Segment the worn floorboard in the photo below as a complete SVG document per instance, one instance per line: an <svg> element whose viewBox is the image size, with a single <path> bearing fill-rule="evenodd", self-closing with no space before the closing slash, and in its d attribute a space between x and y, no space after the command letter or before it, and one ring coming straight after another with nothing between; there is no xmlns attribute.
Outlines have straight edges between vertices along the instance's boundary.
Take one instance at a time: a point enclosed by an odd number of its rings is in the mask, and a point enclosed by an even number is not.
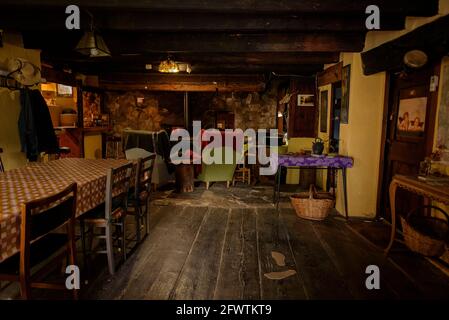
<svg viewBox="0 0 449 320"><path fill-rule="evenodd" d="M308 298L306 289L304 287L304 283L298 271L286 232L279 218L279 213L273 208L271 209L257 209L257 228L258 248L260 265L261 295L262 299L304 299ZM272 280L267 278L266 274L273 272L281 272L288 270L295 270L296 274L281 280ZM273 251L279 252L285 256L285 267L278 266L272 256Z"/></svg>
<svg viewBox="0 0 449 320"><path fill-rule="evenodd" d="M181 270L170 295L170 299L212 299L214 296L214 292L220 266L221 258L225 236L228 225L229 209L215 208L209 208L186 260Z"/></svg>
<svg viewBox="0 0 449 320"><path fill-rule="evenodd" d="M322 222L313 222L299 219L286 201L282 203L278 212L270 202L271 188L232 188L228 190L216 183L208 190L197 189L194 193L181 195L167 193L153 202L150 224L150 234L112 277L105 272L90 288L84 298L93 299L266 299L423 299L449 298L449 281L446 276L421 257L405 252L393 252L387 259L381 250L372 245L340 219L333 216ZM367 265L377 265L380 269L381 290L368 290L364 284L367 276L365 272ZM279 280L269 279L264 275L293 269L297 274ZM278 265L272 256L273 250L285 256L285 266Z"/></svg>
<svg viewBox="0 0 449 320"><path fill-rule="evenodd" d="M328 254L320 241L316 235L313 226L314 222L296 218L293 209L286 209L282 211L282 221L288 231L290 242L299 273L304 281L310 299L347 299L352 298L351 294L345 279L339 271L334 260Z"/></svg>
<svg viewBox="0 0 449 320"><path fill-rule="evenodd" d="M242 299L247 300L260 299L259 262L257 251L256 224L256 213L254 209L231 209L222 255L220 268L214 295L214 299Z"/></svg>

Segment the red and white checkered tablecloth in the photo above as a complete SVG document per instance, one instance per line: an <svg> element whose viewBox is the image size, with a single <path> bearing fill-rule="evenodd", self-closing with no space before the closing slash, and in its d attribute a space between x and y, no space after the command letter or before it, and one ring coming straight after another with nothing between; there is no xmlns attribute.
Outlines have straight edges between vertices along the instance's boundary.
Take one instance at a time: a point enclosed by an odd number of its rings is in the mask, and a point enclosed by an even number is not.
<svg viewBox="0 0 449 320"><path fill-rule="evenodd" d="M104 159L97 160L74 158L65 158L45 163L34 163L22 168L0 173L0 262L18 252L20 247L20 225L21 205L26 202L49 196L62 190L70 184L76 182L78 187L77 204L77 216L82 214L94 208L104 202L105 198L106 174L108 168L116 168L127 163L127 160Z"/></svg>

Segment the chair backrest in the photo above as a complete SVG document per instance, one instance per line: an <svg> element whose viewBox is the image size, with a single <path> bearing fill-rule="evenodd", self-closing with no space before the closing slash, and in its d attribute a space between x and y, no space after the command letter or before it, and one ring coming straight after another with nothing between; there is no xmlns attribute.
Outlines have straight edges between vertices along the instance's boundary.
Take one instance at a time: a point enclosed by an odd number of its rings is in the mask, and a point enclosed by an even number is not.
<svg viewBox="0 0 449 320"><path fill-rule="evenodd" d="M139 158L137 162L137 166L135 182L135 199L138 199L139 194L143 191L147 191L149 193L151 189L152 175L155 162L156 154L151 155L144 158Z"/></svg>
<svg viewBox="0 0 449 320"><path fill-rule="evenodd" d="M2 152L3 154L3 150L4 149L0 148L0 172L4 172L5 171L4 168L1 157Z"/></svg>
<svg viewBox="0 0 449 320"><path fill-rule="evenodd" d="M129 160L137 160L140 158L145 158L154 154L156 153L153 153L141 148L132 148L125 151L126 159Z"/></svg>
<svg viewBox="0 0 449 320"><path fill-rule="evenodd" d="M21 236L20 238L21 253L28 256L29 252L30 243L35 240L55 230L68 223L75 223L77 188L76 183L72 183L62 191L48 197L31 201L22 205L21 216Z"/></svg>
<svg viewBox="0 0 449 320"><path fill-rule="evenodd" d="M133 163L129 163L116 168L112 168L108 169L106 183L105 206L105 218L109 220L115 210L122 209L126 211L128 194L132 172L133 167Z"/></svg>

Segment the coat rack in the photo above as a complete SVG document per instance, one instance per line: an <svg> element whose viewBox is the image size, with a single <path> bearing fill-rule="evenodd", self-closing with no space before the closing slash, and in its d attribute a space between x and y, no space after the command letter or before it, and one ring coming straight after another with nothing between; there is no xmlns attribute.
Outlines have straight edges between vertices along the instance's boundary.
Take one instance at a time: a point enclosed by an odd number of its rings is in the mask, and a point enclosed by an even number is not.
<svg viewBox="0 0 449 320"><path fill-rule="evenodd" d="M26 85L13 78L13 75L17 73L21 73L24 66L23 62L20 60L16 60L20 62L18 68L10 72L2 71L0 71L0 87L4 87L7 88L11 90L17 90L25 88L29 88L33 87L37 85L41 82L40 80L32 84ZM40 69L37 67L33 65L33 67L38 69L40 75Z"/></svg>

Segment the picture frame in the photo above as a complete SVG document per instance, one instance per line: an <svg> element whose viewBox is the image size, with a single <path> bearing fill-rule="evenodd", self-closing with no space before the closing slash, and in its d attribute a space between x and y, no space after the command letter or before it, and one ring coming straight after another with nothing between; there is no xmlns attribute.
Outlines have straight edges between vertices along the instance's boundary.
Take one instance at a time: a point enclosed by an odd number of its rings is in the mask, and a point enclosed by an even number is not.
<svg viewBox="0 0 449 320"><path fill-rule="evenodd" d="M72 86L70 86L62 84L57 84L56 88L57 90L57 96L60 97L73 97L73 90Z"/></svg>
<svg viewBox="0 0 449 320"><path fill-rule="evenodd" d="M416 139L423 138L425 133L426 126L427 112L427 97L416 97L412 98L400 99L399 104L397 120L396 126L396 130L398 138L403 138Z"/></svg>
<svg viewBox="0 0 449 320"><path fill-rule="evenodd" d="M320 92L320 118L320 132L323 133L327 133L328 129L328 90L325 90Z"/></svg>
<svg viewBox="0 0 449 320"><path fill-rule="evenodd" d="M312 94L298 94L297 97L297 106L302 107L313 107L315 104L315 96Z"/></svg>
<svg viewBox="0 0 449 320"><path fill-rule="evenodd" d="M341 106L340 123L347 124L349 123L349 107L350 85L351 65L347 65L342 68L342 95Z"/></svg>

